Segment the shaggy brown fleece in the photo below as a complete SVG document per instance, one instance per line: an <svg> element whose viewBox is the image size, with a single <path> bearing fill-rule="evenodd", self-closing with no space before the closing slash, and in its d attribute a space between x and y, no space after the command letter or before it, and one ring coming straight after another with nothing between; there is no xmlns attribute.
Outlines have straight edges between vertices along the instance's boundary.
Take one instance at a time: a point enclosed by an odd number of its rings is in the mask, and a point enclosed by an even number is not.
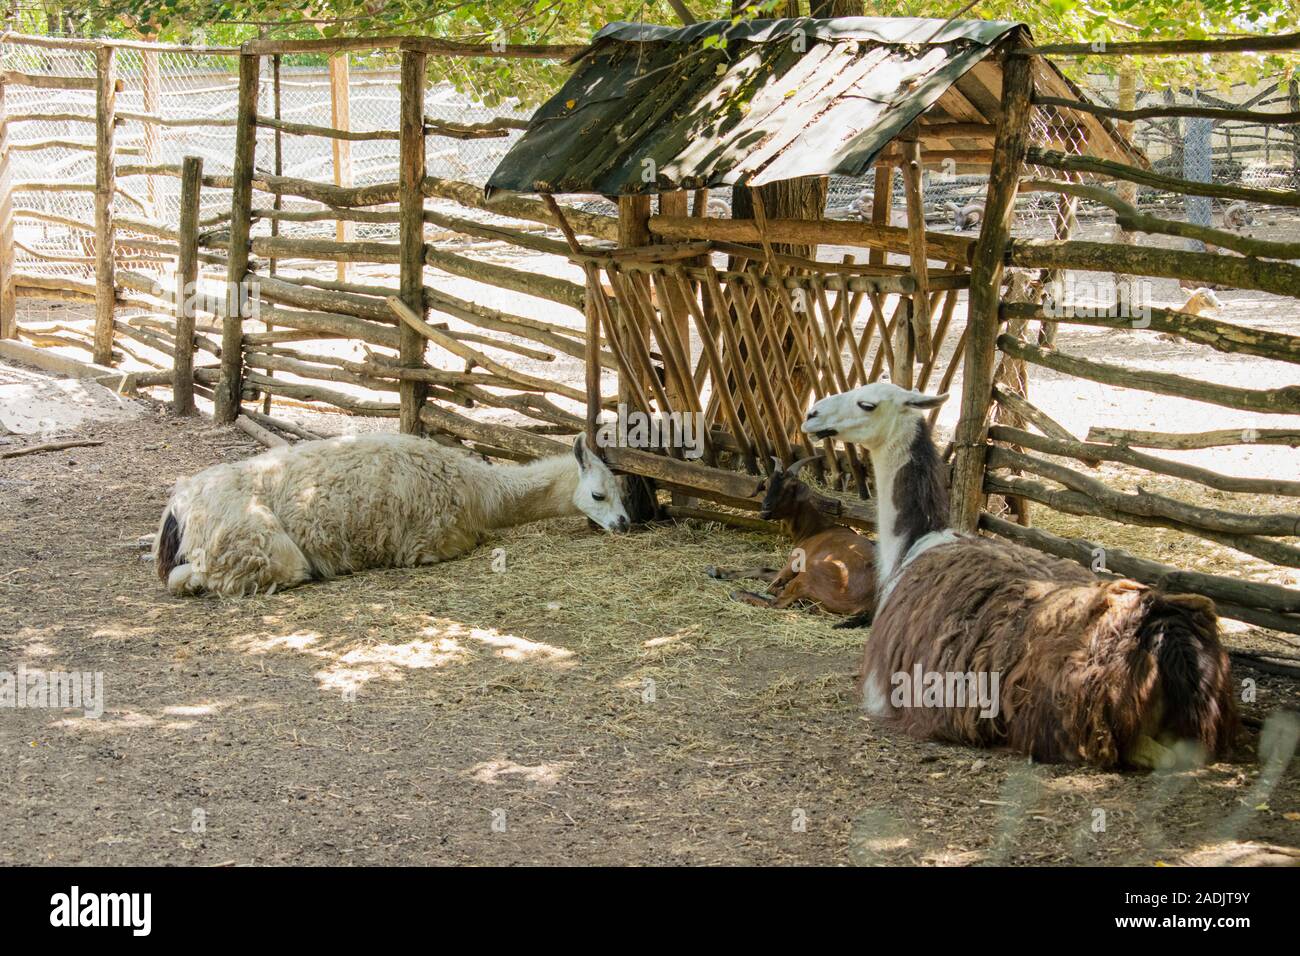
<svg viewBox="0 0 1300 956"><path fill-rule="evenodd" d="M1104 767L1149 766L1151 738L1168 747L1175 741L1192 740L1207 757L1225 753L1236 722L1227 654L1218 640L1214 603L1199 596L1166 594L1130 580L1104 581L1074 563L1001 541L972 537L925 552L907 567L878 617L866 646L861 674L867 697L884 703L885 714L912 735L976 746L1009 746L1045 762L1084 762ZM980 717L980 707L899 707L890 701L893 674L912 674L918 664L922 672L999 674L999 710L995 717Z"/></svg>

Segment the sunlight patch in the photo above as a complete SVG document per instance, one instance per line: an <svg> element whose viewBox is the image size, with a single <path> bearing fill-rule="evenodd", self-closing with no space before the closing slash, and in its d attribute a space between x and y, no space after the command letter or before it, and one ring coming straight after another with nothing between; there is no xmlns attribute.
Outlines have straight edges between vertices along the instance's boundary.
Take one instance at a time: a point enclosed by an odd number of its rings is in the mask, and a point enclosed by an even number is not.
<svg viewBox="0 0 1300 956"><path fill-rule="evenodd" d="M299 631L291 634L261 638L246 637L241 639L243 652L250 653L267 653L277 650L303 651L321 639L317 632L305 631Z"/></svg>
<svg viewBox="0 0 1300 956"><path fill-rule="evenodd" d="M106 711L101 717L95 718L82 716L65 718L52 722L50 726L71 730L98 733L110 733L151 728L157 725L158 719L136 711Z"/></svg>
<svg viewBox="0 0 1300 956"><path fill-rule="evenodd" d="M353 698L360 687L373 679L400 680L404 670L434 668L459 661L466 655L460 643L448 637L429 641L418 640L399 645L382 644L358 648L336 657L334 663L314 675L323 689L340 692L345 698ZM314 652L321 656L333 656L323 652Z"/></svg>
<svg viewBox="0 0 1300 956"><path fill-rule="evenodd" d="M901 836L893 836L891 837L882 837L866 838L857 842L856 848L871 853L883 853L907 849L911 844L911 839Z"/></svg>
<svg viewBox="0 0 1300 956"><path fill-rule="evenodd" d="M435 641L412 641L402 645L382 644L354 649L338 657L339 664L373 664L418 669L441 666L460 656L463 652L459 644L453 640L442 638Z"/></svg>
<svg viewBox="0 0 1300 956"><path fill-rule="evenodd" d="M642 642L643 649L647 652L647 657L654 657L663 658L674 654L695 652L696 646L691 639L701 635L701 629L695 625L687 625L672 632L649 638Z"/></svg>
<svg viewBox="0 0 1300 956"><path fill-rule="evenodd" d="M1089 774L1075 773L1069 773L1053 778L1047 778L1042 782L1044 789L1072 794L1085 793L1097 793L1111 789L1112 785L1117 782L1117 777L1094 773Z"/></svg>
<svg viewBox="0 0 1300 956"><path fill-rule="evenodd" d="M182 717L212 716L226 705L218 703L206 703L190 705L172 705L163 708L162 713L167 716Z"/></svg>
<svg viewBox="0 0 1300 956"><path fill-rule="evenodd" d="M1251 631L1253 630L1253 625L1227 618L1220 618L1219 623L1222 633L1227 634L1239 634Z"/></svg>
<svg viewBox="0 0 1300 956"><path fill-rule="evenodd" d="M533 661L538 660L572 666L573 651L545 643L532 641L515 635L502 634L494 630L475 628L469 632L468 637L494 649L496 656L513 661Z"/></svg>
<svg viewBox="0 0 1300 956"><path fill-rule="evenodd" d="M504 759L481 762L470 769L470 776L477 782L490 785L495 785L516 779L542 786L554 786L558 781L561 773L564 768L564 764L541 764L532 766L524 765Z"/></svg>
<svg viewBox="0 0 1300 956"><path fill-rule="evenodd" d="M462 623L448 619L436 619L433 625L424 629L423 633L427 636L443 635L473 641L492 649L497 657L514 662L545 662L567 667L576 664L573 652L568 649L487 628L468 627Z"/></svg>

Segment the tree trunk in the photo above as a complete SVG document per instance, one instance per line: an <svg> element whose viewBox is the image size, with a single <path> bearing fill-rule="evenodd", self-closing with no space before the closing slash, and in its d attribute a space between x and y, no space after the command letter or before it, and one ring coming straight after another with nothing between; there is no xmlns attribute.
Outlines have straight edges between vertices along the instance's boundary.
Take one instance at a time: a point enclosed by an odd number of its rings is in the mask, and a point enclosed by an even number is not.
<svg viewBox="0 0 1300 956"><path fill-rule="evenodd" d="M810 0L810 6L811 16L815 18L828 18L837 17L864 16L864 5L863 0Z"/></svg>
<svg viewBox="0 0 1300 956"><path fill-rule="evenodd" d="M810 176L776 182L752 189L742 186L733 187L732 219L755 219L753 192L759 195L767 219L795 219L811 221L823 219L828 193L828 178L819 176ZM780 245L775 251L811 258L815 257L816 246L790 246Z"/></svg>
<svg viewBox="0 0 1300 956"><path fill-rule="evenodd" d="M809 176L772 183L756 188L768 219L783 218L813 220L823 220L828 193L828 178L820 176ZM860 16L864 13L861 0L813 0L809 5L813 17ZM751 188L741 186L733 187L732 219L754 219L754 207ZM773 16L799 17L800 13L798 0L789 0L784 8L773 12ZM815 247L778 247L777 251L809 257L815 256ZM736 15L748 5L744 0L733 0L732 11Z"/></svg>

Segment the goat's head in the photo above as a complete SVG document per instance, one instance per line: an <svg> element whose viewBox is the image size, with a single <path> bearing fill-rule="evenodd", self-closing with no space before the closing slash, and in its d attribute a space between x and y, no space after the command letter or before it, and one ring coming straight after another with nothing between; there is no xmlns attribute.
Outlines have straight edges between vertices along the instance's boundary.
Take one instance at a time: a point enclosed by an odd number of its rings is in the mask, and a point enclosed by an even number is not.
<svg viewBox="0 0 1300 956"><path fill-rule="evenodd" d="M578 479L573 495L573 503L576 508L607 531L627 531L631 523L623 501L619 482L608 466L588 445L584 434L580 434L574 444L574 453L578 466Z"/></svg>
<svg viewBox="0 0 1300 956"><path fill-rule="evenodd" d="M823 439L832 438L863 445L873 452L899 439L910 440L920 410L937 407L947 400L947 393L935 396L904 388L889 382L879 381L827 397L812 405L801 427L804 432Z"/></svg>
<svg viewBox="0 0 1300 956"><path fill-rule="evenodd" d="M983 217L984 211L983 205L978 203L971 203L961 207L956 202L949 202L948 206L953 214L953 223L956 231L964 231L980 223Z"/></svg>
<svg viewBox="0 0 1300 956"><path fill-rule="evenodd" d="M1223 303L1217 296L1213 290L1207 287L1199 287L1189 293L1187 300L1178 311L1194 315L1203 315L1223 307Z"/></svg>
<svg viewBox="0 0 1300 956"><path fill-rule="evenodd" d="M787 470L783 470L780 461L774 457L774 470L765 481L766 492L760 510L760 517L766 520L786 520L792 518L801 503L810 500L813 495L812 490L797 477L800 469L819 456L810 456L797 461Z"/></svg>
<svg viewBox="0 0 1300 956"><path fill-rule="evenodd" d="M1254 214L1246 204L1240 202L1229 205L1224 213L1224 225L1228 228L1239 231L1254 224Z"/></svg>

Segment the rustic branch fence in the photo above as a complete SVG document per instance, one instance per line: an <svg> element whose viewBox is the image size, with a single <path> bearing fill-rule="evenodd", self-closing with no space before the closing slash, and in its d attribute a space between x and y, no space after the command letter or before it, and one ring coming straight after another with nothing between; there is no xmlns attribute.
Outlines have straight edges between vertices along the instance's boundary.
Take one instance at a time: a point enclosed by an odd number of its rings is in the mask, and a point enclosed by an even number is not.
<svg viewBox="0 0 1300 956"><path fill-rule="evenodd" d="M982 529L1064 557L1153 584L1213 597L1223 615L1284 632L1300 634L1300 591L1281 585L1177 568L1093 542L1064 539L982 511L986 494L1015 495L1051 509L1123 524L1171 529L1233 550L1280 569L1300 566L1300 514L1274 512L1300 490L1294 471L1272 478L1245 479L1136 450L1141 447L1186 449L1209 447L1206 435L1145 433L1094 428L1080 441L1040 414L1032 430L989 423L1006 397L968 375L963 388L963 421L958 433L953 482L954 524L965 530ZM1131 165L1021 145L1001 161L1023 190L1055 191L1063 198L1088 200L1114 212L1117 225L1125 232L1197 241L1207 251L1073 240L1001 239L999 255L1005 264L1057 274L1063 271L1177 278L1185 284L1249 290L1292 299L1300 298L1300 271L1293 262L1300 246L1242 235L1236 230L1175 221L1139 211L1123 194L1134 183L1179 196L1204 196L1261 209L1295 209L1300 203L1294 179L1289 189L1202 182ZM1056 324L1078 324L1124 331L1139 349L1144 336L1161 335L1288 368L1300 364L1300 336L1234 325L1206 316L1161 309L1102 312L1067 300L1047 305L1005 303L990 316L972 315L984 328L967 339L967 367L1002 356L1089 382L1252 412L1300 414L1300 384L1273 388L1240 387L1079 357L1046 345ZM1067 101L1031 90L1028 102L1062 113L1089 113L1123 120L1191 117L1218 122L1245 121L1277 132L1279 141L1292 139L1300 113L1165 104L1129 111ZM1100 52L1111 57L1300 48L1300 36L1282 38L1119 45ZM1177 496L1146 491L1122 492L1086 472L1104 461L1122 464L1145 474L1179 479ZM1218 445L1286 441L1284 429L1271 436L1245 425L1212 440ZM1225 508L1202 504L1206 488L1241 495ZM1028 321L1043 327L1038 345L1011 331ZM1043 49L1063 56L1099 52L1079 48Z"/></svg>
<svg viewBox="0 0 1300 956"><path fill-rule="evenodd" d="M620 405L651 415L679 412L704 416L704 461L628 448L608 448L611 464L689 496L752 510L766 462L815 455L827 481L858 496L826 498L825 508L846 523L871 526L868 465L853 449L807 439L797 427L810 400L880 378L938 391L961 379L961 414L951 447L953 522L1091 564L1101 547L1108 571L1213 597L1227 617L1300 634L1300 590L1278 584L1184 569L1029 527L1023 503L1122 524L1173 529L1281 568L1300 568L1300 516L1251 506L1260 497L1297 497L1295 476L1244 479L1136 449L1191 449L1230 442L1297 444L1297 430L1284 428L1182 435L1102 428L1076 437L1029 402L1024 369L1041 368L1087 381L1250 412L1300 415L1300 387L1229 386L1072 355L1052 347L1052 328L1073 322L1139 336L1160 334L1265 362L1300 365L1300 337L1169 310L1153 309L1146 324L1054 302L1002 302L1004 269L1036 270L1049 284L1067 272L1166 277L1300 299L1296 245L1144 213L1111 184L1141 184L1173 193L1294 210L1300 206L1295 190L1191 181L1137 165L1079 155L1069 147L1084 127L1071 113L1125 118L1043 90L1024 48L1003 49L997 125L959 131L986 142L979 150L928 149L923 131L881 155L876 176L878 200L901 169L911 223L921 217L921 168L944 160L987 164L991 171L979 238L889 224L887 200L867 222L768 219L759 201L753 219L710 219L707 190L620 198L616 216L517 195L488 203L477 184L428 174L430 141L502 138L525 125L514 117L459 124L425 115L426 60L436 56L569 57L576 48L480 47L411 39L259 42L211 55L239 58L238 107L230 172L206 172L198 161L122 163L115 154L114 42L72 48L97 58L94 79L4 73L0 94L11 84L94 92L96 112L72 120L93 127L95 221L75 224L95 238L84 258L95 266L95 282L15 273L8 151L0 140L0 338L16 337L15 295L38 295L95 305L92 373L108 377L123 338L172 358L170 366L130 374L133 385L171 384L178 411L190 410L193 391L212 396L218 421L274 422L240 403L261 397L397 419L403 432L425 431L497 458L531 458L561 448L553 437L597 428L597 412ZM278 90L280 56L386 47L400 60L401 107L398 128L358 131L293 121L259 107L259 89L269 80ZM286 174L280 161L284 137L312 137L323 145L380 141L396 147L397 177L380 183L320 182ZM1251 500L1212 508L1160 493L1118 491L1086 471L1106 461ZM1127 231L1211 243L1212 252L1070 238L1069 223L1079 200L1111 210ZM114 212L117 191L138 177L182 180L179 222ZM1062 224L1052 240L1013 236L1014 203L1034 191L1059 194ZM428 280L427 270L536 301L547 319L491 308ZM491 261L429 238L430 231L555 258L547 272ZM787 250L830 244L867 249L867 261L822 262ZM172 290L132 264L136 259L175 261ZM198 198L204 190L229 194L229 211L202 219ZM583 363L585 385L536 368L555 361ZM989 494L1022 503L1018 523L985 510ZM396 241L350 237L346 225L397 227ZM1296 114L1252 111L1248 119L1290 133ZM361 359L307 349L339 339L363 349ZM1192 115L1177 105L1143 108L1150 118ZM333 239L300 231L315 222L336 226ZM203 274L223 278L220 294L196 285ZM42 329L46 342L67 344L66 333ZM355 267L323 279L321 265Z"/></svg>

